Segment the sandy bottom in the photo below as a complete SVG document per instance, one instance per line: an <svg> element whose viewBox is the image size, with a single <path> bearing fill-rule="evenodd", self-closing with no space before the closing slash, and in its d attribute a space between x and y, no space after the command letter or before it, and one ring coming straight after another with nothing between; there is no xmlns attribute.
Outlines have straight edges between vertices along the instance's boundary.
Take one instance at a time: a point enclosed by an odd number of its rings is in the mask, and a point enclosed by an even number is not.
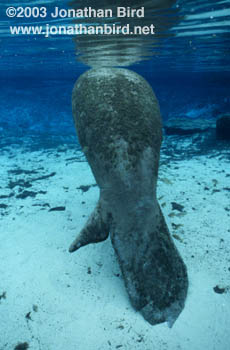
<svg viewBox="0 0 230 350"><path fill-rule="evenodd" d="M230 170L229 161L220 157L196 156L186 160L169 160L162 154L162 164L159 175L158 196L162 209L175 242L187 266L190 284L185 308L171 330L166 323L152 327L131 307L110 240L85 247L73 254L68 254L68 247L82 227L96 204L99 192L89 166L80 152L64 144L60 147L30 151L23 145L6 145L1 149L0 160L0 350L15 349L19 343L28 343L30 350L107 350L111 349L174 350L229 350L230 328ZM179 207L171 202L179 203Z"/></svg>

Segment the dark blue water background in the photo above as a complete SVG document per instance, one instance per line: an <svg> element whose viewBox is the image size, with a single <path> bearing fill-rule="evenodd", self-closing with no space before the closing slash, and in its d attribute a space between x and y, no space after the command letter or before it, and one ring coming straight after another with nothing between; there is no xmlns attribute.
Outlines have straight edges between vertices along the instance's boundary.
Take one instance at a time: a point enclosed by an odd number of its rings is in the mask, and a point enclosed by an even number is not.
<svg viewBox="0 0 230 350"><path fill-rule="evenodd" d="M170 31L176 36L163 39L159 45L158 54L149 60L140 62L129 67L145 77L154 89L160 104L163 119L166 120L171 117L206 118L216 118L222 114L230 111L230 1L180 0L174 5L178 8L182 19ZM1 50L0 55L0 79L1 83L0 98L0 132L21 135L28 133L67 135L75 133L72 119L71 104L71 94L74 83L80 74L89 68L76 60L74 44L71 37L58 35L47 38L43 36L28 35L12 36L9 31L9 25L52 23L52 19L41 20L35 19L10 19L6 17L5 11L8 6L46 6L52 10L56 5L67 8L67 1L35 1L25 2L7 1L0 3L0 14L1 18L0 31Z"/></svg>

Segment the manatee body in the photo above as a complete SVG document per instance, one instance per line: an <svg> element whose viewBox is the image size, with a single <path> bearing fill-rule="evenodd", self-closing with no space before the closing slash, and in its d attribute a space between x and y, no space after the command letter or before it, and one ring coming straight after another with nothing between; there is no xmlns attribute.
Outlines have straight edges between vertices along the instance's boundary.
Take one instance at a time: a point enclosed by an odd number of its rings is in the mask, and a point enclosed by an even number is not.
<svg viewBox="0 0 230 350"><path fill-rule="evenodd" d="M68 250L72 252L87 244L103 241L110 235L120 266L130 300L135 309L140 311L149 323L155 324L167 321L169 325L173 324L183 309L187 293L188 283L186 268L171 238L156 197L156 189L158 172L160 148L162 140L162 129L160 112L157 100L150 86L145 79L130 70L114 68L90 69L78 79L74 87L72 97L73 114L80 144L87 159L100 189L100 196L97 206L84 227Z"/></svg>

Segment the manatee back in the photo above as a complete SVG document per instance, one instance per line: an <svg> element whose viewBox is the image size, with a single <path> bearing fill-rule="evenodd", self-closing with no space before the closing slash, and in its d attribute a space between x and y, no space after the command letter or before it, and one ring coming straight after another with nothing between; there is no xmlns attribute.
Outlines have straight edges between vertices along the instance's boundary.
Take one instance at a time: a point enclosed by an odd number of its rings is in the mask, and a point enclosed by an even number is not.
<svg viewBox="0 0 230 350"><path fill-rule="evenodd" d="M157 99L151 87L143 77L127 69L109 68L102 68L88 70L78 79L74 87L72 97L72 108L79 141L84 151L87 151L87 158L92 158L96 155L111 166L115 159L116 155L115 145L118 140L123 140L128 143L128 154L137 160L145 148L149 146L154 149L156 154L159 154L160 147L162 139L162 129L160 111Z"/></svg>

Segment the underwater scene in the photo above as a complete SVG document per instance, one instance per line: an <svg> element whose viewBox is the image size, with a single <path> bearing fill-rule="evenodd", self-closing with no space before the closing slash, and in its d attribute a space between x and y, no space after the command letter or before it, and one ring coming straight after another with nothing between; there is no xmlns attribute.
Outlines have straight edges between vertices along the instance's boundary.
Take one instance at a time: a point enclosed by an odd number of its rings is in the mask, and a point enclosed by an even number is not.
<svg viewBox="0 0 230 350"><path fill-rule="evenodd" d="M10 1L0 1L0 100L0 350L204 350L228 350L230 335L230 0L137 0L133 1L95 0L52 0Z"/></svg>

